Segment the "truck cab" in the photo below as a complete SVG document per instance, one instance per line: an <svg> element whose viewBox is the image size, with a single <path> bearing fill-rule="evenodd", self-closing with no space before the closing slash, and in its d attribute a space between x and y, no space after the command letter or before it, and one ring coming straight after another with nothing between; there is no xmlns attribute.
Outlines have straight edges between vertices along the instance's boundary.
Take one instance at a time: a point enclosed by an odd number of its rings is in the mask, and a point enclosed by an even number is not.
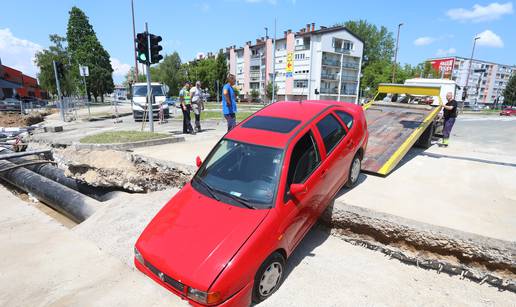
<svg viewBox="0 0 516 307"><path fill-rule="evenodd" d="M135 120L146 120L151 117L147 109L147 83L135 83L132 87L132 106L133 116ZM166 102L166 89L164 85L160 83L153 82L151 85L152 90L152 94L154 98L152 104L152 114L153 118L158 119L159 113L160 108L162 108L164 113L164 118L169 118L170 114L168 105Z"/></svg>

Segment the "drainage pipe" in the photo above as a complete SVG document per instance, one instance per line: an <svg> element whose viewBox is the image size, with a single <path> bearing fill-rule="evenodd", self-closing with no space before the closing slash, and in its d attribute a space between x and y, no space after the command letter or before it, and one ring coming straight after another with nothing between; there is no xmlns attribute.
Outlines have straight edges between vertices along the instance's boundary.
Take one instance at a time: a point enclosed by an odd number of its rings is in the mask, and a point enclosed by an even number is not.
<svg viewBox="0 0 516 307"><path fill-rule="evenodd" d="M94 213L96 209L100 207L99 202L72 189L27 169L23 167L18 167L0 173L0 178L6 181L24 191L33 195L39 200L68 217L74 221L80 223L85 220ZM16 164L4 160L0 160L0 169L16 166Z"/></svg>

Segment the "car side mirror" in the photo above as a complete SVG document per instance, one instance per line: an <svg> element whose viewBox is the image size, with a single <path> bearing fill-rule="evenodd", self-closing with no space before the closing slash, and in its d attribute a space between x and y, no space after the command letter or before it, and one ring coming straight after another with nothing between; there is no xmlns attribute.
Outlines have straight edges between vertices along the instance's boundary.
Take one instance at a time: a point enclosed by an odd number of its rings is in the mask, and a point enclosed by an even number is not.
<svg viewBox="0 0 516 307"><path fill-rule="evenodd" d="M202 161L200 157L198 155L196 158L196 165L198 168L202 165Z"/></svg>
<svg viewBox="0 0 516 307"><path fill-rule="evenodd" d="M290 194L296 198L297 199L298 199L303 196L307 192L307 188L305 184L291 184L290 189Z"/></svg>

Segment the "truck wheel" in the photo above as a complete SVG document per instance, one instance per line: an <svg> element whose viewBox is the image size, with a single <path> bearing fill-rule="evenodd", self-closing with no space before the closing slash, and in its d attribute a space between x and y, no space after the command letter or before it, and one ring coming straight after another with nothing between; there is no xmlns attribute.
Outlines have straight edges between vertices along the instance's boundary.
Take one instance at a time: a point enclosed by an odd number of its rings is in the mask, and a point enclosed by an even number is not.
<svg viewBox="0 0 516 307"><path fill-rule="evenodd" d="M416 143L416 146L419 147L427 149L427 148L431 147L432 143L432 138L434 134L435 128L435 123L433 123L429 125L424 132L420 137Z"/></svg>
<svg viewBox="0 0 516 307"><path fill-rule="evenodd" d="M360 174L361 166L361 162L359 154L357 153L354 157L351 164L348 175L348 178L346 182L345 186L349 188L353 188L357 184Z"/></svg>
<svg viewBox="0 0 516 307"><path fill-rule="evenodd" d="M254 303L258 303L266 299L272 295L279 287L285 274L285 260L283 256L278 252L274 252L264 261L258 270L255 277L254 282L253 288L252 299Z"/></svg>

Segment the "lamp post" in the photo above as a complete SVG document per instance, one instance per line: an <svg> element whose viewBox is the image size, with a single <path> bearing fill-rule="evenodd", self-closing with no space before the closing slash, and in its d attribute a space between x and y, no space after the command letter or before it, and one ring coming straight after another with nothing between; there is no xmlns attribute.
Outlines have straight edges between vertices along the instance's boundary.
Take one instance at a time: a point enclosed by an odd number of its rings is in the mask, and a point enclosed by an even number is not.
<svg viewBox="0 0 516 307"><path fill-rule="evenodd" d="M396 82L395 81L396 72L397 62L397 56L399 43L400 29L403 24L404 23L400 23L399 25L398 23L398 28L397 35L395 52L393 70L392 79L392 83Z"/></svg>
<svg viewBox="0 0 516 307"><path fill-rule="evenodd" d="M478 36L474 38L474 39L471 56L469 62L467 74L465 86L464 87L462 96L463 100L462 106L461 109L461 114L463 109L465 101L468 95L468 89L469 79L471 71L472 62L474 54L476 43L477 40L481 38Z"/></svg>
<svg viewBox="0 0 516 307"><path fill-rule="evenodd" d="M135 27L134 8L134 2L135 1L131 0L132 19L133 38L134 52L133 50L134 55L135 65L135 72L134 70L135 78L135 82L138 82L138 64L137 59L136 42L135 37L136 39Z"/></svg>

